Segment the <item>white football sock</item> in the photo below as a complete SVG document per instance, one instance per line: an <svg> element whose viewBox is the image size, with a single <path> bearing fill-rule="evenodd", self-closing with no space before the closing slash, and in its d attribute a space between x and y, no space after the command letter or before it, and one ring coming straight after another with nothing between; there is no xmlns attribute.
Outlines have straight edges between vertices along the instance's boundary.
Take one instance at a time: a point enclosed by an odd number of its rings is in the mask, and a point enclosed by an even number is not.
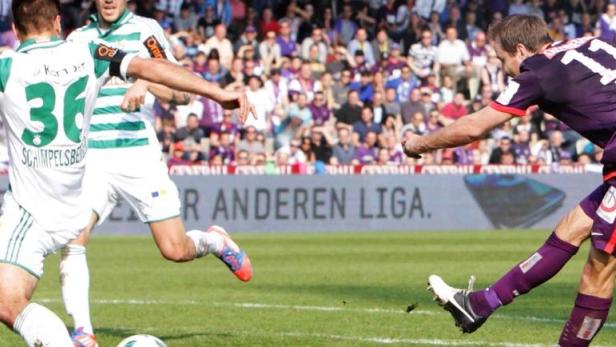
<svg viewBox="0 0 616 347"><path fill-rule="evenodd" d="M60 274L62 293L63 299L67 313L73 317L75 329L82 327L86 333L93 334L93 328L91 323L89 301L89 273L86 256L86 251L85 247L78 245L67 245L62 251L62 258L60 264Z"/></svg>
<svg viewBox="0 0 616 347"><path fill-rule="evenodd" d="M206 232L199 230L191 230L187 232L187 236L192 240L195 245L196 255L197 258L202 257L210 253L218 254L222 249L224 245L224 240L222 236L217 233L211 232Z"/></svg>
<svg viewBox="0 0 616 347"><path fill-rule="evenodd" d="M73 343L63 322L53 312L38 304L30 303L18 316L13 327L16 332L19 333L30 347L40 346L51 347L62 347L73 346Z"/></svg>

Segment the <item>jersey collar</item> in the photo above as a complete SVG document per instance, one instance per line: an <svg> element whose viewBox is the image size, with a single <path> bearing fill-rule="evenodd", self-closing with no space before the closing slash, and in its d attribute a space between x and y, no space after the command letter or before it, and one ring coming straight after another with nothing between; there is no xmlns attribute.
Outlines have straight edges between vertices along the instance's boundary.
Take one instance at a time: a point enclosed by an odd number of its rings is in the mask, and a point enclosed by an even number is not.
<svg viewBox="0 0 616 347"><path fill-rule="evenodd" d="M106 35L120 27L130 20L134 14L127 9L125 9L121 16L115 21L111 24L109 28L105 30L100 27L99 22L100 24L100 19L98 14L93 14L90 18L95 25L97 30L101 36Z"/></svg>
<svg viewBox="0 0 616 347"><path fill-rule="evenodd" d="M41 48L52 47L64 42L57 36L54 35L48 38L50 40L38 41L35 39L30 39L26 40L20 44L16 51L19 52L24 52L36 48Z"/></svg>

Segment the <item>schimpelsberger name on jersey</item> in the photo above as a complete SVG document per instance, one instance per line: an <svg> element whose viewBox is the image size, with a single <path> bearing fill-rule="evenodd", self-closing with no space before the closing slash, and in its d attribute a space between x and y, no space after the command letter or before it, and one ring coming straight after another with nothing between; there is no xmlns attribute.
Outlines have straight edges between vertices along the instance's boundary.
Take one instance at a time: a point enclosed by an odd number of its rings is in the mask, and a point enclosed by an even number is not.
<svg viewBox="0 0 616 347"><path fill-rule="evenodd" d="M33 168L50 168L67 167L75 165L81 162L85 157L87 150L87 143L85 142L71 148L61 149L53 149L35 148L28 146L22 147L22 156L21 161L23 165Z"/></svg>

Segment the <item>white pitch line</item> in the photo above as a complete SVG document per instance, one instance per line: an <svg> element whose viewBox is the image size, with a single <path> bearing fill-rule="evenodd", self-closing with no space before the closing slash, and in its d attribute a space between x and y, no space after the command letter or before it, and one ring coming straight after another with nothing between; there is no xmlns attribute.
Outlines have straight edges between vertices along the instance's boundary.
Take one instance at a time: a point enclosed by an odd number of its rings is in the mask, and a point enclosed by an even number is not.
<svg viewBox="0 0 616 347"><path fill-rule="evenodd" d="M442 340L444 339L412 339L380 337L367 337L351 336L320 334L297 333L281 333L282 336L297 337L315 338L361 342L366 342L378 344L398 344L430 346L478 346L501 347L552 347L552 345L540 344L525 344L510 342L492 342L477 340L479 341Z"/></svg>
<svg viewBox="0 0 616 347"><path fill-rule="evenodd" d="M161 300L121 299L94 299L90 303L102 305L195 305L225 307L234 307L252 309L270 309L287 310L325 312L352 312L403 315L409 314L403 310L372 308L355 308L331 306L319 306L297 305L254 303L211 302L204 301L186 300L171 301ZM534 322L553 323L565 324L565 320L556 319L531 316L520 316L496 314L493 318L500 319ZM413 310L410 314L432 316L445 314L445 312L422 310ZM43 298L34 300L43 303L61 303L60 299ZM605 323L603 328L612 329L616 328L616 323Z"/></svg>

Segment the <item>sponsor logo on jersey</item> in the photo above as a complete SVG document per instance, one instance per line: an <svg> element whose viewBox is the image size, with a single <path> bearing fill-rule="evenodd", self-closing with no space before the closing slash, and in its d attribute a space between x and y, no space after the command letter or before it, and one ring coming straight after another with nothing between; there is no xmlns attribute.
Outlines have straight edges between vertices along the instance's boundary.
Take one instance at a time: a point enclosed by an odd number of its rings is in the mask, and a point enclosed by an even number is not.
<svg viewBox="0 0 616 347"><path fill-rule="evenodd" d="M167 57L162 46L158 40L153 35L149 37L144 41L144 44L149 53L152 58L161 59L167 59Z"/></svg>
<svg viewBox="0 0 616 347"><path fill-rule="evenodd" d="M99 59L110 61L112 61L118 52L118 49L107 46L103 44L99 44L97 48L96 47L95 57Z"/></svg>
<svg viewBox="0 0 616 347"><path fill-rule="evenodd" d="M616 218L616 187L611 186L605 194L603 199L599 207L596 211L597 215L602 219L610 224L613 224Z"/></svg>

